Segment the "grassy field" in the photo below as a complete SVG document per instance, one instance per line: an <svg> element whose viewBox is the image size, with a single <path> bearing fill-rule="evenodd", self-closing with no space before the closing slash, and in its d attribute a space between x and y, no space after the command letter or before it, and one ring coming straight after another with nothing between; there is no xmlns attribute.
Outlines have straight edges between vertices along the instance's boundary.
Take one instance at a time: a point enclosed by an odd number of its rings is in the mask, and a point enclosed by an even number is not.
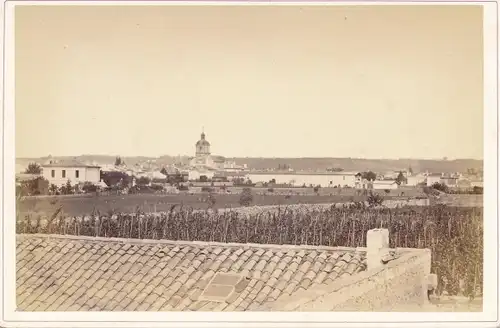
<svg viewBox="0 0 500 328"><path fill-rule="evenodd" d="M90 214L94 209L104 213L111 211L129 213L136 212L138 209L145 212L156 212L169 211L173 205L179 204L196 209L209 209L208 194L184 194L148 194L114 195L103 196L87 195L63 197L28 197L20 201L17 209L21 213L37 213L49 215L53 214L61 205L65 214L74 216ZM347 202L352 200L359 201L364 200L363 196L331 195L293 195L287 199L285 195L262 195L254 194L252 205L268 205L309 204L343 202ZM218 194L214 196L216 200L215 208L224 208L239 207L240 194Z"/></svg>
<svg viewBox="0 0 500 328"><path fill-rule="evenodd" d="M174 205L181 205L198 209L209 209L208 193L191 194L185 193L179 194L141 194L119 195L101 195L97 196L93 194L87 195L27 197L19 201L17 210L21 213L36 213L51 215L61 206L65 214L75 216L88 214L95 210L104 213L111 211L129 213L139 210L145 212L157 212L168 211ZM292 189L293 195L287 196L290 190L276 189L274 193L270 193L264 188L253 188L253 205L259 206L266 205L315 204L332 203L342 203L354 201L365 201L366 197L357 195L355 189L343 189L340 193L333 188L323 188L318 195L303 189ZM444 195L442 201L450 206L482 207L482 195ZM216 202L214 208L232 208L240 206L239 202L241 190L234 189L232 194L215 194ZM402 188L398 190L392 190L389 195L382 191L376 191L387 200L402 199L399 195L403 190L408 197L424 196L424 194L415 189Z"/></svg>

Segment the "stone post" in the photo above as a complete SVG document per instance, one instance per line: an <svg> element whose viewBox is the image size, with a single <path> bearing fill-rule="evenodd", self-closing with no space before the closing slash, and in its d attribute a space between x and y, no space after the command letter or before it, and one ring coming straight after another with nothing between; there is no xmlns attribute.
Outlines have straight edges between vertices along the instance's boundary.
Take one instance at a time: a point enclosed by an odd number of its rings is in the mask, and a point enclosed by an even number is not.
<svg viewBox="0 0 500 328"><path fill-rule="evenodd" d="M367 259L367 269L369 270L377 268L383 265L382 258L387 254L389 246L389 233L388 229L372 229L367 232L367 251L366 255Z"/></svg>

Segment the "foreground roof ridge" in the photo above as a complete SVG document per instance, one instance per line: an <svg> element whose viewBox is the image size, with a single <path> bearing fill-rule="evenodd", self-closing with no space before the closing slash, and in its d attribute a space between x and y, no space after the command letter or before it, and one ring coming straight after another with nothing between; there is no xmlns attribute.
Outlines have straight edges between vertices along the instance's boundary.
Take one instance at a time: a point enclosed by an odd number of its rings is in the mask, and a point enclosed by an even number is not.
<svg viewBox="0 0 500 328"><path fill-rule="evenodd" d="M72 240L77 241L100 242L136 244L159 244L182 245L191 245L209 247L229 247L252 248L277 249L289 249L332 251L359 252L366 252L366 247L360 247L328 246L322 246L302 244L298 245L286 244L271 244L249 243L219 242L196 241L182 240L154 239L123 238L113 237L102 237L70 235L54 234L44 234L39 233L35 234L16 234L16 238L25 239L35 238L50 239Z"/></svg>

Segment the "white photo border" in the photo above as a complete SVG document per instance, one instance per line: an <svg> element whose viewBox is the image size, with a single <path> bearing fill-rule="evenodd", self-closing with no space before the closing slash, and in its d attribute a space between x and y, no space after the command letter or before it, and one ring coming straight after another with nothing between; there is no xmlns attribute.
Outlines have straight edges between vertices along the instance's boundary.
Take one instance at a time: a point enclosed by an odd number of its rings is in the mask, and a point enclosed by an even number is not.
<svg viewBox="0 0 500 328"><path fill-rule="evenodd" d="M498 267L499 262L498 187L498 89L498 22L499 10L498 1L473 1L469 2L437 1L424 1L384 2L380 1L360 2L321 2L307 1L281 2L258 1L248 2L214 1L210 2L200 1L4 1L2 33L4 46L2 55L3 63L3 123L0 129L2 134L1 193L2 219L1 252L2 277L0 306L1 310L0 326L31 327L167 327L270 327L306 326L311 327L400 327L426 326L439 327L447 326L460 327L497 327L499 322L498 313L499 308L498 293L499 284ZM123 5L129 6L143 5L241 5L254 6L313 5L317 6L350 5L437 5L479 5L484 7L483 23L484 60L484 256L483 312L459 313L438 312L412 313L318 312L245 312L240 313L204 312L15 312L15 305L15 195L15 150L14 83L15 79L14 64L14 10L17 5Z"/></svg>

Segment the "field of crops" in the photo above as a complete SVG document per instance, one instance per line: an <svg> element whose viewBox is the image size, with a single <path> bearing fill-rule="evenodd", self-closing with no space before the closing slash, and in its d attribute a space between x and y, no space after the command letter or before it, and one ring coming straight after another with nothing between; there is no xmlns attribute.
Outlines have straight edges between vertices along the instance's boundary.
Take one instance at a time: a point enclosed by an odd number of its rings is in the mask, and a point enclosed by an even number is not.
<svg viewBox="0 0 500 328"><path fill-rule="evenodd" d="M389 229L391 247L431 248L433 257L432 262L432 271L438 274L439 282L438 292L444 291L452 295L461 294L471 297L482 293L483 251L483 208L476 208L436 206L391 209L355 208L338 208L315 205L305 205L269 211L202 211L176 207L167 212L152 214L139 213L131 214L114 214L106 216L65 217L56 212L52 217L36 215L17 214L17 233L49 233L128 238L180 240L276 244L300 244L356 247L365 246L366 232L373 228L384 227Z"/></svg>
<svg viewBox="0 0 500 328"><path fill-rule="evenodd" d="M179 194L144 194L96 196L92 195L40 197L27 197L19 202L18 207L18 212L23 213L37 213L51 215L58 208L62 206L65 214L74 216L90 214L95 210L105 214L111 211L117 211L125 213L132 213L139 210L146 212L156 212L167 211L174 205L181 205L191 207L197 209L206 209L210 206L208 202L208 194L192 194L183 193ZM289 198L284 195L262 195L254 194L252 205L275 205L306 204L345 202L352 200L359 201L367 197L335 195L331 196L327 195L293 195ZM216 202L214 208L232 208L241 206L239 203L240 198L239 194L214 195Z"/></svg>

